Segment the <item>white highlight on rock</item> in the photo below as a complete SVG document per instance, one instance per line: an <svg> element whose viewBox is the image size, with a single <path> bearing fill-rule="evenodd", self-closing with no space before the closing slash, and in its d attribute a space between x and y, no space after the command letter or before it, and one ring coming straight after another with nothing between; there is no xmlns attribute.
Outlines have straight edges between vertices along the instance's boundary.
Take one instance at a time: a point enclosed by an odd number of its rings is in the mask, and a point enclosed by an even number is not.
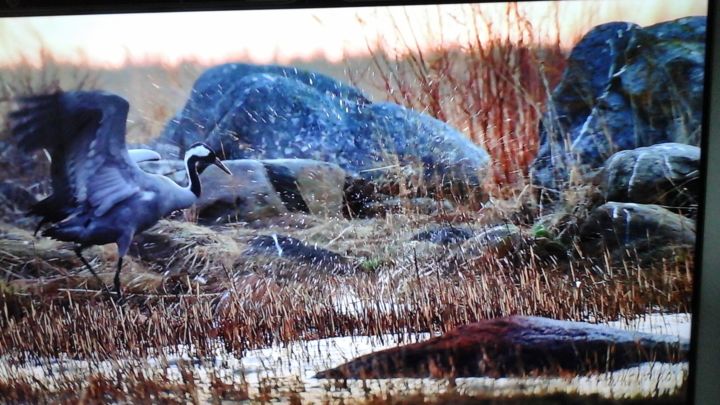
<svg viewBox="0 0 720 405"><path fill-rule="evenodd" d="M628 194L632 193L633 185L634 185L637 174L638 168L642 159L647 154L644 152L640 152L637 157L633 166L633 170L631 176L629 180L628 189Z"/></svg>
<svg viewBox="0 0 720 405"><path fill-rule="evenodd" d="M278 253L279 258L280 256L281 258L283 254L283 250L279 243L279 241L277 237L277 234L273 233L272 236L274 242Z"/></svg>

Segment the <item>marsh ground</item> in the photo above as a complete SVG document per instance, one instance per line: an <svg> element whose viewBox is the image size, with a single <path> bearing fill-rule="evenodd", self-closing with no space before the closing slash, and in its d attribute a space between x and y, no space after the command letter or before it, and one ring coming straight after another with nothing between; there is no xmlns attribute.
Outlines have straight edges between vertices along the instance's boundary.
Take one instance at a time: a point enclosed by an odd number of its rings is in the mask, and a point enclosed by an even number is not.
<svg viewBox="0 0 720 405"><path fill-rule="evenodd" d="M319 403L338 400L398 403L409 390L428 398L454 391L469 400L504 393L507 399L527 394L567 394L572 398L595 392L611 398L676 396L687 374L687 365L646 364L632 370L594 376L508 380L471 379L452 388L445 382L422 380L368 382L335 387L333 383L309 378L313 373L348 360L353 356L388 347L404 337L406 343L480 319L513 314L541 315L559 319L618 321L614 325L655 313L664 313L631 328L687 336L688 316L689 309L692 284L692 260L645 267L629 262L613 264L609 257L600 262L551 263L532 256L531 251L514 258L470 254L463 258L458 249L409 240L408 236L432 223L433 219L413 214L396 214L379 220L305 219L305 228L293 229L284 224L254 229L246 223L211 229L183 222L163 221L149 233L162 236L167 250L157 249L154 258L132 258L123 273L123 284L130 296L128 304L120 308L106 299L93 279L65 244L33 239L28 231L4 226L0 259L5 269L3 329L0 335L6 392L15 391L30 398L74 400L81 393L89 399L114 386L105 399L165 398L183 402L213 398L250 398L256 403L276 397L288 402ZM313 265L245 256L245 242L254 235L280 232L342 252L356 265L345 274L329 274ZM115 257L113 246L91 250L92 265L106 269L100 276L109 284ZM679 320L680 329L663 324Z"/></svg>

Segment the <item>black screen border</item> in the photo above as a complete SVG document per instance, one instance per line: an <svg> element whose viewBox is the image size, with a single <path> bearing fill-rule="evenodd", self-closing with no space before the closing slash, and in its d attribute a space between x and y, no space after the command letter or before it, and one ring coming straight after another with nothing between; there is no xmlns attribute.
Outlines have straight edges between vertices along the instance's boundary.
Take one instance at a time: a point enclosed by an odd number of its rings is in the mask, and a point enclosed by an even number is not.
<svg viewBox="0 0 720 405"><path fill-rule="evenodd" d="M720 43L720 8L715 0L708 3L708 13L705 82L705 96L701 148L701 168L705 183L701 191L697 228L696 270L694 275L693 298L693 312L691 330L691 342L690 373L688 383L688 403L705 404L716 404L720 395L720 383L716 380L720 373L720 316L720 270L720 217L717 213L720 208L720 53L717 48Z"/></svg>

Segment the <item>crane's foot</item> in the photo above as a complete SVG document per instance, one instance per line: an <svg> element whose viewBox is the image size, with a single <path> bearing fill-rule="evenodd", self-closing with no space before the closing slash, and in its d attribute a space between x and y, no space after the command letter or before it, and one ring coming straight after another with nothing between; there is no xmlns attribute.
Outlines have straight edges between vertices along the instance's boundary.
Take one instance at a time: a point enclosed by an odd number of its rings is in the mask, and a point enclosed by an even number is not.
<svg viewBox="0 0 720 405"><path fill-rule="evenodd" d="M117 293L112 296L112 298L113 302L117 305L122 307L123 306L127 303L127 298L126 296L119 293Z"/></svg>
<svg viewBox="0 0 720 405"><path fill-rule="evenodd" d="M120 290L118 285L116 285L115 288L115 292L113 296L112 297L115 303L121 305L125 304L127 300L126 301L126 296L122 294L122 291Z"/></svg>

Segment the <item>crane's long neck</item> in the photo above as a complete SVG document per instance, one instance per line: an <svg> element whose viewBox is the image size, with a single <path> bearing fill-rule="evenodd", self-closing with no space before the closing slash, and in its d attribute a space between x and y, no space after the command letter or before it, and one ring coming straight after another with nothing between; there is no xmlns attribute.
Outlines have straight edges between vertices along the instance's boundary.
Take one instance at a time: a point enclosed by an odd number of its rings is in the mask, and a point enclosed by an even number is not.
<svg viewBox="0 0 720 405"><path fill-rule="evenodd" d="M190 190L198 199L201 194L201 185L197 168L197 164L200 159L198 156L191 155L186 157L185 161L186 167L189 183L186 188Z"/></svg>

